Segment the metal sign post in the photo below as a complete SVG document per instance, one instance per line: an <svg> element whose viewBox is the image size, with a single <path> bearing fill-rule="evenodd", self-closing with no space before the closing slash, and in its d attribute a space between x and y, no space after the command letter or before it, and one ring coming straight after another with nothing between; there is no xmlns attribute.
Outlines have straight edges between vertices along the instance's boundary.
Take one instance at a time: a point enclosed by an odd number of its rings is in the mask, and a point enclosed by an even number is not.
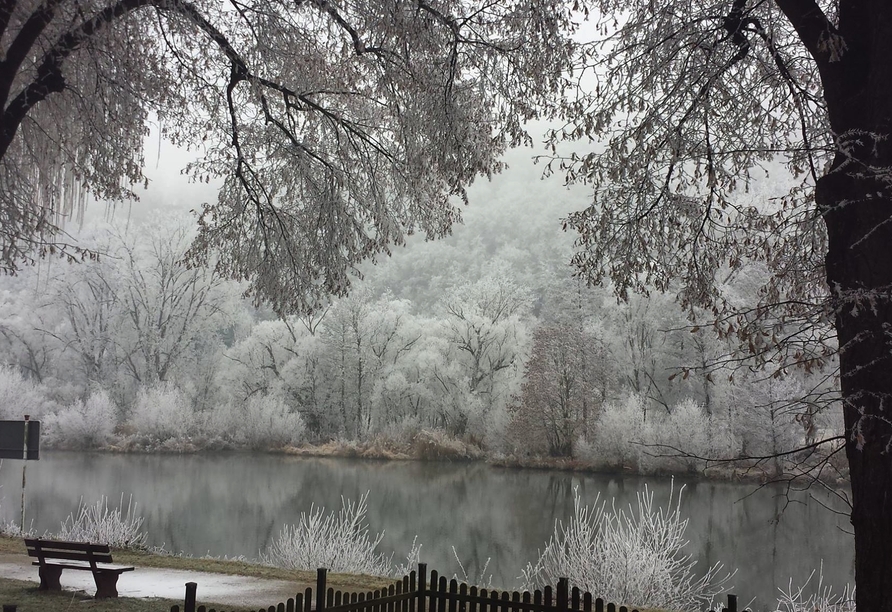
<svg viewBox="0 0 892 612"><path fill-rule="evenodd" d="M23 534L25 531L25 498L26 476L26 468L28 456L28 434L30 415L26 414L24 416L23 454L22 488L21 499L21 530Z"/></svg>
<svg viewBox="0 0 892 612"><path fill-rule="evenodd" d="M0 421L0 460L5 458L12 459L20 459L26 461L39 459L40 421L30 421L30 415L25 414L23 421ZM23 464L22 479L21 512L21 528L24 533L25 517L26 463Z"/></svg>

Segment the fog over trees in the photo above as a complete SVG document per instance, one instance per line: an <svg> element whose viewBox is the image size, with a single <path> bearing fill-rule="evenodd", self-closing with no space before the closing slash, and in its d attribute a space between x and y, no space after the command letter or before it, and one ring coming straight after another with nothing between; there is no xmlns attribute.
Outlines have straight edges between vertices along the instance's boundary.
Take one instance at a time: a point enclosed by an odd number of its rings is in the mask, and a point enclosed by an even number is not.
<svg viewBox="0 0 892 612"><path fill-rule="evenodd" d="M606 469L702 471L706 464L692 457L657 457L667 451L634 444L661 444L709 457L759 456L801 447L808 433L800 420L817 394L832 390L822 375L793 370L786 376L698 367L730 352L734 345L703 328L693 332L685 312L670 296L658 294L618 302L610 288L588 288L565 264L571 253L573 236L560 230L560 216L584 203L584 192L530 175L523 150L513 153L512 166L492 182L473 186L467 223L446 240L414 243L377 265L368 266L349 297L335 300L315 315L279 317L241 297L245 286L202 269L188 269L179 261L189 244L188 219L91 225L83 233L84 242L103 256L74 266L51 260L1 279L3 317L0 323L5 386L30 385L32 413L43 418L49 443L72 448L112 445L132 449L266 448L330 442L411 453L446 453L455 440L458 455L532 460L538 457L570 458ZM817 412L813 427L824 436L841 429L831 410ZM764 464L758 469L772 475L797 473L790 461ZM735 284L753 281L746 273Z"/></svg>
<svg viewBox="0 0 892 612"><path fill-rule="evenodd" d="M892 607L892 472L888 327L892 324L889 191L892 10L884 0L629 2L326 2L131 0L9 0L0 4L0 267L21 276L4 280L5 392L30 397L59 424L117 407L116 431L88 427L92 441L109 434L139 445L173 444L174 431L222 444L255 445L287 419L295 439L362 439L428 428L493 452L581 453L608 444L611 423L663 448L674 448L691 421L708 435L692 453L776 454L799 444L826 457L843 443L851 479L858 609L873 612ZM549 120L545 173L585 184L594 198L564 220L579 241L531 262L528 242L504 254L479 234L486 256L443 267L434 250L405 263L427 275L374 272L351 293L354 274L417 232L434 239L447 236L475 178L493 176L507 147L530 142L526 121ZM164 137L202 153L185 171L196 181L221 180L219 199L204 206L190 244L117 231L75 244L59 231L63 217L82 211L87 194L114 202L132 198L145 180L143 148L149 117L157 118ZM792 179L754 203L750 190L779 164ZM60 252L83 263L68 276L56 266L21 267ZM835 402L838 383L845 435L826 423L821 409ZM558 253L601 290L583 288L552 262ZM639 448L615 445L619 463L644 462ZM271 310L247 310L238 297L246 293ZM247 410L259 429L237 428ZM522 276L507 277L505 267L524 267Z"/></svg>

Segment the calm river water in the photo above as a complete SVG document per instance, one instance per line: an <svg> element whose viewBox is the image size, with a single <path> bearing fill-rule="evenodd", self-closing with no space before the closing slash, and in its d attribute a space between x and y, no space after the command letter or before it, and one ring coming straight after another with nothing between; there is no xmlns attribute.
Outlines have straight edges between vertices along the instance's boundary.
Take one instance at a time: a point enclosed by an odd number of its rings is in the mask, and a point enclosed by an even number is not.
<svg viewBox="0 0 892 612"><path fill-rule="evenodd" d="M295 523L312 504L338 510L341 496L353 499L370 490L368 519L372 532L386 532L380 548L403 559L416 535L422 544L422 559L443 574L459 571L452 552L453 545L471 577L491 558L487 571L497 586L515 586L522 567L534 560L554 529L555 520L566 520L572 512L574 486L586 503L615 497L617 504L630 504L647 483L661 504L668 498L671 479L570 473L559 471L497 468L481 464L391 462L244 454L178 455L124 455L45 452L39 462L27 462L26 521L38 531L58 531L61 521L77 508L80 498L89 503L106 494L116 505L122 493L134 496L151 544L195 555L257 556L286 524ZM802 583L823 561L825 582L838 589L853 579L852 537L845 532L847 517L836 515L802 493L789 505L781 487L709 482L686 482L681 512L688 517L689 552L705 566L719 561L738 571L732 582L743 603L755 598L754 607L762 610L782 586ZM6 460L0 470L0 517L19 522L22 462Z"/></svg>

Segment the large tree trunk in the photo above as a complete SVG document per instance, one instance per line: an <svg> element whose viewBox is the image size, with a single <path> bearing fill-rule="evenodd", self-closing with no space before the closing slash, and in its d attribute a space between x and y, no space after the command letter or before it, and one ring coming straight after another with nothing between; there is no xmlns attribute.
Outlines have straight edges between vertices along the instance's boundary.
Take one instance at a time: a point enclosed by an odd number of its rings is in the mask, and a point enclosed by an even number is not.
<svg viewBox="0 0 892 612"><path fill-rule="evenodd" d="M834 170L819 181L816 194L826 222L829 238L827 276L835 302L835 321L839 340L841 385L846 431L846 452L850 469L853 506L851 520L855 535L856 606L859 612L892 611L892 298L892 203L888 187L864 176L852 176L843 165L843 159L837 159ZM891 165L888 159L871 162Z"/></svg>
<svg viewBox="0 0 892 612"><path fill-rule="evenodd" d="M816 203L826 223L829 241L825 269L835 308L835 322L840 350L840 376L853 507L851 517L855 538L856 605L859 612L892 612L892 62L892 5L886 0L840 0L838 18L838 33L844 45L839 58L824 59L821 69L825 100L838 151L830 170L816 184ZM798 22L807 39L811 16L807 15ZM819 36L811 38L819 60L822 54Z"/></svg>

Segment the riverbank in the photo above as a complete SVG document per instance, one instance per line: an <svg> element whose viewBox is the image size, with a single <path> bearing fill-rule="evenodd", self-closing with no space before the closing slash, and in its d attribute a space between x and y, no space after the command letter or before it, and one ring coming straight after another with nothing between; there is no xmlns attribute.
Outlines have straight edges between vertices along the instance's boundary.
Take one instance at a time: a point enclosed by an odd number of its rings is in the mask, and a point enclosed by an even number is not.
<svg viewBox="0 0 892 612"><path fill-rule="evenodd" d="M436 430L422 430L410 438L395 439L383 436L375 436L366 440L336 440L314 445L286 446L278 448L247 449L196 438L186 438L155 443L143 438L131 436L99 448L85 449L90 452L153 454L193 454L227 452L246 453L265 453L276 455L362 459L381 461L481 462L495 467L563 471L582 473L627 476L683 477L700 480L738 482L759 484L789 480L793 473L812 478L805 466L816 466L826 460L831 469L813 470L824 484L846 487L848 470L839 455L827 457L811 454L801 457L797 455L786 457L786 468L772 459L696 460L689 457L673 457L666 451L641 451L646 455L659 458L660 462L650 462L649 469L641 470L630 464L596 464L577 457L521 456L510 454L490 454L477 444L448 436ZM81 449L50 446L50 450L77 451Z"/></svg>
<svg viewBox="0 0 892 612"><path fill-rule="evenodd" d="M278 603L315 584L315 572L288 570L235 560L200 558L124 550L113 550L115 564L136 566L136 571L124 575L117 584L121 597L109 600L97 600L92 597L94 590L89 572L63 572L63 593L40 592L36 587L37 569L31 565L21 538L0 537L0 565L3 569L0 579L0 604L16 604L18 612L70 609L75 602L79 610L95 612L163 612L175 604L181 605L185 582L196 582L199 586L199 603L225 607L233 612ZM328 584L338 590L362 592L379 588L392 582L386 578L332 573L328 577Z"/></svg>

